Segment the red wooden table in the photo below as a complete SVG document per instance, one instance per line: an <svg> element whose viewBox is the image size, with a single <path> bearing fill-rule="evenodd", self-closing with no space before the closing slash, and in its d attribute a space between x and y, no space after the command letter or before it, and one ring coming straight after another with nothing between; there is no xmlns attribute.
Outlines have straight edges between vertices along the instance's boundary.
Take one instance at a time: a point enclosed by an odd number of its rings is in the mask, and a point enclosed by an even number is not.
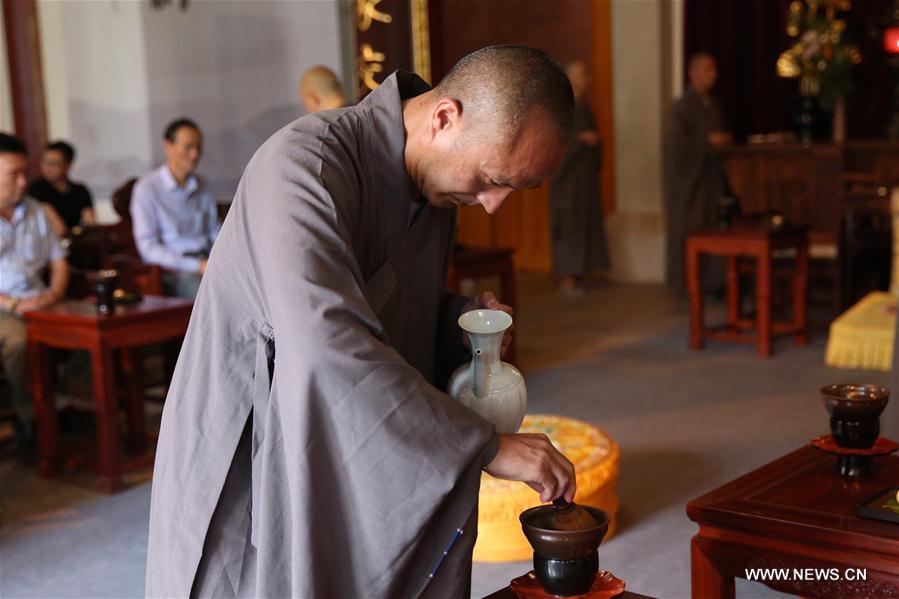
<svg viewBox="0 0 899 599"><path fill-rule="evenodd" d="M688 503L687 515L700 526L691 543L692 597L699 599L732 598L735 594L734 578L747 578L746 569L771 568L790 570L789 580L767 581L766 585L781 591L809 597L876 597L882 599L899 597L899 524L856 517L855 508L882 490L899 484L899 456L875 457L870 476L852 480L842 479L837 472L837 458L807 445ZM837 577L828 572L827 580L801 579L793 573L794 568L820 570L836 569ZM868 580L850 580L856 569L866 570Z"/></svg>
<svg viewBox="0 0 899 599"><path fill-rule="evenodd" d="M702 230L689 234L687 242L687 282L689 297L690 324L689 345L690 349L702 349L705 339L757 343L759 356L772 355L772 339L774 335L793 334L797 344L805 344L807 339L807 322L806 307L808 280L808 236L806 228L794 227L771 228L757 227L737 227L729 230ZM727 256L727 299L728 311L727 326L722 328L705 328L704 321L700 258L702 254ZM772 323L771 306L772 250L794 249L796 254L792 280L793 320L787 323ZM739 275L736 261L741 257L750 257L756 259L756 322L740 318ZM756 333L751 335L745 332L753 327Z"/></svg>
<svg viewBox="0 0 899 599"><path fill-rule="evenodd" d="M78 349L90 351L96 402L98 463L101 479L101 488L106 492L113 492L121 488L117 418L116 372L115 351L158 343L183 337L187 329L192 306L192 301L176 298L146 296L138 303L127 306L117 306L111 314L99 315L95 303L87 301L65 301L45 309L25 313L35 408L38 428L38 470L41 475L50 476L58 472L60 460L59 443L51 363L48 348ZM143 431L143 411L140 405L132 405L129 411L129 427L133 431Z"/></svg>

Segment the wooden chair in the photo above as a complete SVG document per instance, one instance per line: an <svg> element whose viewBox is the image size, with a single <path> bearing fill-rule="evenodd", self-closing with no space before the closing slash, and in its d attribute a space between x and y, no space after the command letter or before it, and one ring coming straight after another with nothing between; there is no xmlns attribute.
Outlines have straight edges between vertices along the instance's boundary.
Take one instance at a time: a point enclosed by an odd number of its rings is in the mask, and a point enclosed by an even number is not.
<svg viewBox="0 0 899 599"><path fill-rule="evenodd" d="M119 287L125 291L142 295L163 295L162 278L162 269L157 265L143 262L140 258L129 254L114 254L107 257L104 264L105 268L117 270L119 277Z"/></svg>
<svg viewBox="0 0 899 599"><path fill-rule="evenodd" d="M862 297L872 291L889 289L892 247L892 222L889 198L875 193L852 194L846 198L846 208L840 225L839 252L841 291L841 306L843 310L854 304Z"/></svg>

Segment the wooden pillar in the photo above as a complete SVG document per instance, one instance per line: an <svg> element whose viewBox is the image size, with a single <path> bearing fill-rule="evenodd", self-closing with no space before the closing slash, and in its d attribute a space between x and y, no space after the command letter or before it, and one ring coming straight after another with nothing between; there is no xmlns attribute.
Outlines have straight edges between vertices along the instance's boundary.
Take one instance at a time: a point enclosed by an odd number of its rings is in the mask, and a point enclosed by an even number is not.
<svg viewBox="0 0 899 599"><path fill-rule="evenodd" d="M29 177L36 178L39 173L39 155L47 139L47 126L36 0L2 0L5 31L6 37L15 132L28 146L29 154Z"/></svg>
<svg viewBox="0 0 899 599"><path fill-rule="evenodd" d="M615 212L615 159L612 64L611 0L594 0L593 5L593 66L594 74L592 87L598 125L603 143L603 161L601 175L601 186L603 207L606 214Z"/></svg>

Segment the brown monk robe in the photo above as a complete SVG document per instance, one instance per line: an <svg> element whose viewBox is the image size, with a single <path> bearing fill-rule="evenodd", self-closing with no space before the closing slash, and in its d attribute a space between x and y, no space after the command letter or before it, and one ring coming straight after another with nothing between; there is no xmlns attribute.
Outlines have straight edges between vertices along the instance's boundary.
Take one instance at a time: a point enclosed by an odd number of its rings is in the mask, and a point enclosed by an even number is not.
<svg viewBox="0 0 899 599"><path fill-rule="evenodd" d="M582 98L589 84L589 76L584 63L576 62L568 65L567 70L575 96L575 134L559 170L550 185L551 230L553 265L555 275L561 278L563 286L570 288L595 271L609 269L609 261L603 222L599 175L602 162L602 143L592 111Z"/></svg>
<svg viewBox="0 0 899 599"><path fill-rule="evenodd" d="M570 136L572 98L563 70L541 51L522 47L484 49L464 59L434 91L415 75L397 72L356 106L304 116L273 135L250 160L208 262L163 413L152 486L146 594L155 597L468 597L481 472L529 483L547 500L574 497L574 469L544 436L496 434L493 425L438 389L437 368L462 361L458 298L444 293L454 236L455 206L464 202L494 213L512 190L537 185L555 169ZM506 115L530 115L510 127ZM504 308L485 297L476 305Z"/></svg>
<svg viewBox="0 0 899 599"><path fill-rule="evenodd" d="M722 114L717 100L709 94L718 76L714 59L706 54L698 54L690 58L688 70L690 84L684 94L673 104L666 148L666 214L667 236L666 277L669 287L682 294L686 289L685 272L686 239L691 230L717 225L719 203L726 190L725 176L717 150L733 142L730 135L724 132ZM703 281L706 287L716 287L723 284L723 266L719 263L709 265L703 270Z"/></svg>

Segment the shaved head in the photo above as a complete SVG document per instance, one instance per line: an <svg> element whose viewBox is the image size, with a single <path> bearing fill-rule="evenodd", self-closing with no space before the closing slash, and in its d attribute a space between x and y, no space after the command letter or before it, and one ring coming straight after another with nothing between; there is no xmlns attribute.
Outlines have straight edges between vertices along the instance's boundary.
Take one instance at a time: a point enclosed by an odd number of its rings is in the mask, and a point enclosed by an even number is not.
<svg viewBox="0 0 899 599"><path fill-rule="evenodd" d="M690 84L700 95L705 95L709 93L716 83L717 77L717 71L716 62L713 56L705 52L697 52L689 57L687 65L688 69L687 73Z"/></svg>
<svg viewBox="0 0 899 599"><path fill-rule="evenodd" d="M704 61L715 61L714 57L708 52L697 52L690 55L687 62L688 70L692 69L697 66Z"/></svg>
<svg viewBox="0 0 899 599"><path fill-rule="evenodd" d="M537 187L557 170L572 138L574 97L571 84L562 67L545 52L528 46L507 45L489 47L464 57L433 90L403 101L403 117L407 136L404 157L408 173L422 195L437 207L470 206L480 205L490 214L495 213L513 191Z"/></svg>
<svg viewBox="0 0 899 599"><path fill-rule="evenodd" d="M341 107L347 103L340 81L335 73L327 67L319 65L308 69L303 75L300 82L300 99L309 113Z"/></svg>
<svg viewBox="0 0 899 599"><path fill-rule="evenodd" d="M526 118L536 113L547 119L559 137L566 140L570 137L573 123L573 92L566 73L556 61L542 50L522 45L496 45L479 50L462 58L434 89L435 96L450 98L459 102L469 124L468 130L481 137L486 136L511 142L517 137Z"/></svg>

